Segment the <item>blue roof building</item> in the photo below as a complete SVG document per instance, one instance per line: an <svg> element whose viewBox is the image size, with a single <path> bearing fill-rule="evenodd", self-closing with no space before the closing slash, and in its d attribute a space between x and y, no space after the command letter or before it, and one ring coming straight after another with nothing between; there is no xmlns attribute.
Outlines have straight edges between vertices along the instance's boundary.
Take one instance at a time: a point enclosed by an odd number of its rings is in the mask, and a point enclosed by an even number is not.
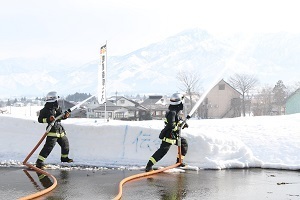
<svg viewBox="0 0 300 200"><path fill-rule="evenodd" d="M300 113L300 88L298 89L287 98L286 103L286 114L291 114Z"/></svg>

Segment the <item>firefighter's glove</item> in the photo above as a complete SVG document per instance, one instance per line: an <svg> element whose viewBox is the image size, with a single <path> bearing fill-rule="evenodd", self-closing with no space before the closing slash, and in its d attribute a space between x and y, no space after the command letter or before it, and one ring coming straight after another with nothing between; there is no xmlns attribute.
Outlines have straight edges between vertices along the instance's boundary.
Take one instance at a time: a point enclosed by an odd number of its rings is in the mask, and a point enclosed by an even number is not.
<svg viewBox="0 0 300 200"><path fill-rule="evenodd" d="M64 119L67 119L70 115L71 114L67 111L65 111Z"/></svg>
<svg viewBox="0 0 300 200"><path fill-rule="evenodd" d="M176 133L172 131L171 134L171 138L173 139L177 139L178 135Z"/></svg>
<svg viewBox="0 0 300 200"><path fill-rule="evenodd" d="M49 117L49 121L51 122L55 120L55 117L53 115Z"/></svg>
<svg viewBox="0 0 300 200"><path fill-rule="evenodd" d="M188 124L186 122L183 127L182 128L182 129L187 128L188 128Z"/></svg>

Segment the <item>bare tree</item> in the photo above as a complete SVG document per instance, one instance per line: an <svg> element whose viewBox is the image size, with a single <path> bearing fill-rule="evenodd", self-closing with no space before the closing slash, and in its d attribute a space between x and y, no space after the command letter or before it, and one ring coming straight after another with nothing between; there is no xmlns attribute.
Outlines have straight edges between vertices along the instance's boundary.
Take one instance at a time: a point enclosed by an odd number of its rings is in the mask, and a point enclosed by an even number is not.
<svg viewBox="0 0 300 200"><path fill-rule="evenodd" d="M194 71L181 71L177 73L177 79L180 81L181 85L179 88L180 90L184 92L189 96L191 105L190 109L194 108L193 107L193 102L192 95L197 91L198 91L200 84L200 77L198 73Z"/></svg>
<svg viewBox="0 0 300 200"><path fill-rule="evenodd" d="M233 87L242 94L242 107L243 115L244 117L246 112L245 99L245 95L249 93L249 91L255 87L258 83L258 79L252 75L242 74L235 74L235 75L229 78L229 82L231 85Z"/></svg>
<svg viewBox="0 0 300 200"><path fill-rule="evenodd" d="M254 110L253 108L254 114L255 116L268 115L270 115L272 110L272 92L273 88L271 86L267 85L266 85L258 91L256 97L255 96L256 101L254 105Z"/></svg>

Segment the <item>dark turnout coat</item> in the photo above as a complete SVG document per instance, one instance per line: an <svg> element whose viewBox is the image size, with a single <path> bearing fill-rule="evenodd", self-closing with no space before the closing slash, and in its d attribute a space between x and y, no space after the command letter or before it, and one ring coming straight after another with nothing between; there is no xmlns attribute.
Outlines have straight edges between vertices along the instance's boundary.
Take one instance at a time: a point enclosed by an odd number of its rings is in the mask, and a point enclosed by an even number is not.
<svg viewBox="0 0 300 200"><path fill-rule="evenodd" d="M159 136L160 139L163 139L164 137L172 139L176 139L178 136L178 128L179 122L181 119L176 111L172 110L171 110L167 112L165 116L165 126L162 130Z"/></svg>
<svg viewBox="0 0 300 200"><path fill-rule="evenodd" d="M57 108L53 107L52 103L46 103L43 109L40 110L40 113L38 118L38 122L41 123L48 123L47 129L51 122L50 119L51 116L58 117L61 113L62 115L62 110L61 108ZM62 125L61 126L61 121L60 119L56 121L50 131L51 132L55 133L59 133L59 134L64 132L64 129ZM62 119L64 119L63 117Z"/></svg>

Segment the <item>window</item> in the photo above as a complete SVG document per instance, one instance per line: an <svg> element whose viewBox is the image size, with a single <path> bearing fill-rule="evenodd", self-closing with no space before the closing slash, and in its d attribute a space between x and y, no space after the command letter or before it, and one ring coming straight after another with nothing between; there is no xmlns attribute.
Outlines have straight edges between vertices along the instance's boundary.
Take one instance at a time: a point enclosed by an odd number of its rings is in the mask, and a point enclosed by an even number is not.
<svg viewBox="0 0 300 200"><path fill-rule="evenodd" d="M101 112L95 112L95 117L97 118L101 118Z"/></svg>
<svg viewBox="0 0 300 200"><path fill-rule="evenodd" d="M156 111L155 115L156 113L156 116L161 116L161 111Z"/></svg>
<svg viewBox="0 0 300 200"><path fill-rule="evenodd" d="M116 114L115 112L115 117L119 119L122 118L124 118L124 113L118 112Z"/></svg>
<svg viewBox="0 0 300 200"><path fill-rule="evenodd" d="M219 90L225 90L225 84L219 84Z"/></svg>

